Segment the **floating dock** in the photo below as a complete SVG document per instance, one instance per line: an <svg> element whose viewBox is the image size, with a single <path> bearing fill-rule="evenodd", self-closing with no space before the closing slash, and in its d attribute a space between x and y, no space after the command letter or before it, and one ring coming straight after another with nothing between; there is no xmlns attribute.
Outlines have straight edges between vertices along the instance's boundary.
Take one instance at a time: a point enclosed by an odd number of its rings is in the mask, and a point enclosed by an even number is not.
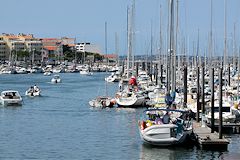
<svg viewBox="0 0 240 160"><path fill-rule="evenodd" d="M193 131L195 135L197 141L200 148L205 150L227 150L228 148L229 141L223 137L222 139L219 139L219 136L217 132L211 133L211 129L210 128L206 126L207 127L201 127L201 123L194 122L193 125Z"/></svg>

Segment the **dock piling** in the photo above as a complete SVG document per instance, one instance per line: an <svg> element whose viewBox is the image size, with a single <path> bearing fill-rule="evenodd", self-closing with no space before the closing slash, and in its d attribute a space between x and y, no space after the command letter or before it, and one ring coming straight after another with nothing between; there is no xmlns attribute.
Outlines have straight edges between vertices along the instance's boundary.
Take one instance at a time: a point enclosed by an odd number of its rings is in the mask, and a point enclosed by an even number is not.
<svg viewBox="0 0 240 160"><path fill-rule="evenodd" d="M184 90L183 88L184 94L184 104L187 104L187 66L184 66L184 80L183 78L184 82Z"/></svg>
<svg viewBox="0 0 240 160"><path fill-rule="evenodd" d="M212 66L211 71L211 133L214 133L214 122L215 124L214 119L214 69Z"/></svg>
<svg viewBox="0 0 240 160"><path fill-rule="evenodd" d="M222 67L220 67L219 72L219 139L222 139L222 71L223 71Z"/></svg>
<svg viewBox="0 0 240 160"><path fill-rule="evenodd" d="M196 119L198 123L199 121L199 114L200 104L199 100L200 94L200 85L199 81L200 75L199 77L200 71L199 67L197 67L197 108Z"/></svg>

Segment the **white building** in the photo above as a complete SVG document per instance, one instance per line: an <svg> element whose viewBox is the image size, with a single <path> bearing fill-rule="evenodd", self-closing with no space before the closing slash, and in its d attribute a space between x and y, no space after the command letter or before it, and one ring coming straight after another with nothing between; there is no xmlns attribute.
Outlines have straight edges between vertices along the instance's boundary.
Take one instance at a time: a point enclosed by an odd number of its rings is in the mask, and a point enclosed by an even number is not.
<svg viewBox="0 0 240 160"><path fill-rule="evenodd" d="M97 45L84 42L85 43L77 43L75 47L76 47L76 51L79 52L86 52L97 53L101 53L101 50L99 46Z"/></svg>

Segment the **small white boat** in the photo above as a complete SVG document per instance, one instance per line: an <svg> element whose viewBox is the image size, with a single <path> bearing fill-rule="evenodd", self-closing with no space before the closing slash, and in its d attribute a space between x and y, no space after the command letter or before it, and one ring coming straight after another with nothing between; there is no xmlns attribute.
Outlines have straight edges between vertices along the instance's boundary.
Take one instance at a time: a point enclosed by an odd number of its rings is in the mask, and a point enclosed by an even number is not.
<svg viewBox="0 0 240 160"><path fill-rule="evenodd" d="M187 114L190 112L179 110L174 110L166 109L160 108L162 109L149 109L144 112L145 119L139 121L138 125L141 138L143 142L151 145L160 146L165 146L180 145L186 142L187 138L192 132L192 126L191 117Z"/></svg>
<svg viewBox="0 0 240 160"><path fill-rule="evenodd" d="M61 80L59 75L54 75L54 76L51 80L52 83L61 83Z"/></svg>
<svg viewBox="0 0 240 160"><path fill-rule="evenodd" d="M40 96L41 95L41 91L40 88L36 87L32 87L28 89L25 93L26 96L35 97L36 96Z"/></svg>
<svg viewBox="0 0 240 160"><path fill-rule="evenodd" d="M131 107L135 108L138 107L142 107L144 106L146 101L145 102L145 97L143 95L134 93L135 92L122 92L119 94L117 94L116 98L116 102L119 107Z"/></svg>
<svg viewBox="0 0 240 160"><path fill-rule="evenodd" d="M80 74L85 75L89 75L89 76L94 74L88 70L90 69L87 69L83 68L80 72Z"/></svg>
<svg viewBox="0 0 240 160"><path fill-rule="evenodd" d="M27 69L23 67L20 67L16 69L16 72L19 74L27 74Z"/></svg>
<svg viewBox="0 0 240 160"><path fill-rule="evenodd" d="M119 82L120 80L120 76L114 73L111 74L111 75L105 78L105 81L110 82Z"/></svg>
<svg viewBox="0 0 240 160"><path fill-rule="evenodd" d="M50 76L51 74L51 72L47 71L46 72L45 71L43 75L46 76Z"/></svg>
<svg viewBox="0 0 240 160"><path fill-rule="evenodd" d="M22 98L18 91L12 90L8 90L1 92L0 101L1 105L7 106L12 105L22 105Z"/></svg>
<svg viewBox="0 0 240 160"><path fill-rule="evenodd" d="M105 108L109 107L109 108L113 107L114 103L113 99L112 98L103 96L104 97L97 97L97 98L90 101L89 100L89 105L92 107L101 108Z"/></svg>

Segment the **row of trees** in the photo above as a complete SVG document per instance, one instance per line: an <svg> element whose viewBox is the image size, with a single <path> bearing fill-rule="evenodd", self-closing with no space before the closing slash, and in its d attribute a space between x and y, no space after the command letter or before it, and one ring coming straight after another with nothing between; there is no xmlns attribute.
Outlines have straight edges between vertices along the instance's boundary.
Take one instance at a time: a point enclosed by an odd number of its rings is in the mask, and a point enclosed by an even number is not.
<svg viewBox="0 0 240 160"><path fill-rule="evenodd" d="M25 60L23 61L30 60L32 57L34 53L34 58L35 56L37 60L39 56L40 57L42 53L41 52L41 51L36 50L32 51L26 50L13 50L11 51L11 55L12 61L13 59L18 61L19 60Z"/></svg>
<svg viewBox="0 0 240 160"><path fill-rule="evenodd" d="M48 55L48 59L64 61L66 60L70 62L74 61L79 62L84 62L85 60L89 60L88 57L92 57L91 61L92 60L94 62L99 61L103 61L104 57L104 56L97 53L83 52L77 52L67 45L63 45L62 50L63 48L63 56L61 56L57 54L50 54ZM25 61L25 62L29 60L31 61L34 57L34 60L35 62L40 60L43 58L42 55L42 51L34 50L35 51L23 50L12 50L11 53L10 57L13 62L13 60L20 61Z"/></svg>

